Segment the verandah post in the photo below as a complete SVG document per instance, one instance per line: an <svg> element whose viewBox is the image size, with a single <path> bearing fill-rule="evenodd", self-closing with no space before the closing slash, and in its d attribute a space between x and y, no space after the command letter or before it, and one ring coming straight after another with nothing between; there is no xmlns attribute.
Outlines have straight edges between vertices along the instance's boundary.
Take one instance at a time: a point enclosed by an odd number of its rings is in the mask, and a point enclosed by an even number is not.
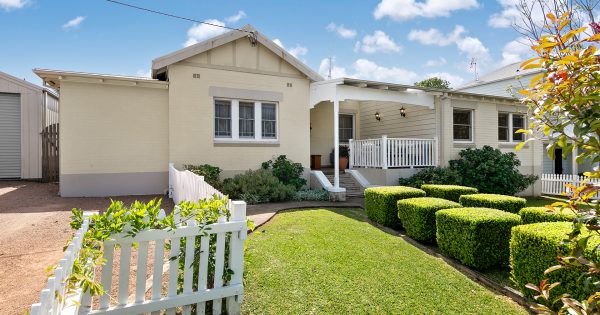
<svg viewBox="0 0 600 315"><path fill-rule="evenodd" d="M353 168L354 162L354 139L350 139L349 142L349 164L348 168L351 169Z"/></svg>

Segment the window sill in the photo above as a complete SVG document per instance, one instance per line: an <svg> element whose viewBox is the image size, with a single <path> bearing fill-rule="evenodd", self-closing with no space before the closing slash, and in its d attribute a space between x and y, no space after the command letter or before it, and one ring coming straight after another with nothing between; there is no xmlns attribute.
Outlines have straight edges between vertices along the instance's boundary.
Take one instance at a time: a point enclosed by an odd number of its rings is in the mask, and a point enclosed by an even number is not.
<svg viewBox="0 0 600 315"><path fill-rule="evenodd" d="M242 140L220 139L214 139L213 144L217 147L279 147L280 145L279 140Z"/></svg>
<svg viewBox="0 0 600 315"><path fill-rule="evenodd" d="M472 141L454 141L453 144L454 147L457 148L467 148L476 147L476 144Z"/></svg>
<svg viewBox="0 0 600 315"><path fill-rule="evenodd" d="M498 145L498 147L503 148L513 148L520 144L520 143L524 143L522 142L499 142ZM523 146L524 150L526 148L528 148L528 144L527 144Z"/></svg>

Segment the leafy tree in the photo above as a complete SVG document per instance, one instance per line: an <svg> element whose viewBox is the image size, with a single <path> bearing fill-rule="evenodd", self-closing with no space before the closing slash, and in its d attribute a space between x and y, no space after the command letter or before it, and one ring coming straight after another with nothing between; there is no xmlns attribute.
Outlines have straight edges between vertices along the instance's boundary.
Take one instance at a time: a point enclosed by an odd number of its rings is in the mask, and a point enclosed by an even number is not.
<svg viewBox="0 0 600 315"><path fill-rule="evenodd" d="M600 40L599 26L591 20L590 27L573 28L573 16L568 10L559 16L560 10L551 9L545 15L546 25L537 39L534 35L529 39L535 42L532 48L537 56L522 63L521 69L541 68L545 71L532 79L529 87L521 91L524 96L523 100L530 108L532 119L528 130L521 131L531 134L530 140L542 138L551 143L547 147L549 156L553 157L554 149L558 147L562 148L564 157L577 152L576 161L580 163L587 161L594 163L600 162L600 68L598 44ZM583 256L591 238L600 236L599 201L592 199L600 190L600 185L585 182L579 187L570 186L573 191L568 202L555 203L549 208L569 209L579 216L573 222L573 229L566 238L565 243L571 243L573 249L570 255L557 258L559 265L549 268L546 273L565 268L575 270L581 273L581 285L594 292L581 302L566 294L556 299L551 298L550 291L561 283L549 283L546 279L538 285L528 284L529 288L540 294L535 298L545 304L536 306L536 311L548 314L600 314L600 267ZM593 171L584 173L589 178L600 178L600 170L597 166ZM597 5L598 1L582 1L588 4ZM587 35L590 31L596 34Z"/></svg>
<svg viewBox="0 0 600 315"><path fill-rule="evenodd" d="M416 86L428 88L447 89L445 90L451 89L451 85L449 81L442 79L438 77L433 77L414 83L415 87Z"/></svg>

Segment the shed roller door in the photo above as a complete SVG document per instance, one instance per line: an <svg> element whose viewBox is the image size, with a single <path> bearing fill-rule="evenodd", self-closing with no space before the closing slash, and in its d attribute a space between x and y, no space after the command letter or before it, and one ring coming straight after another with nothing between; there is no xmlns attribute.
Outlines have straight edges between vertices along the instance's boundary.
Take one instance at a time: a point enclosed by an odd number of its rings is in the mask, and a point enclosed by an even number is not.
<svg viewBox="0 0 600 315"><path fill-rule="evenodd" d="M14 94L0 93L0 179L13 178L21 178L21 142L20 94Z"/></svg>

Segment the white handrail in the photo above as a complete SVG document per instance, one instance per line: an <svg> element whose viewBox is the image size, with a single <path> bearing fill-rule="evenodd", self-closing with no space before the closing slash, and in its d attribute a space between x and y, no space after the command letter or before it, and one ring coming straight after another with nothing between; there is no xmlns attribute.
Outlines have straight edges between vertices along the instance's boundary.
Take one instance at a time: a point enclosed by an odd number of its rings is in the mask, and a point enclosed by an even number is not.
<svg viewBox="0 0 600 315"><path fill-rule="evenodd" d="M542 174L541 178L542 190L542 194L553 195L562 195L570 193L570 189L568 189L566 185L569 184L575 186L580 186L586 178L585 176L574 175L570 174ZM600 180L596 179L591 179L586 182L587 183L596 185L600 185Z"/></svg>
<svg viewBox="0 0 600 315"><path fill-rule="evenodd" d="M385 134L382 138L376 139L353 140L349 142L350 158L350 166L355 167L379 168L418 167L427 167L439 165L438 158L438 149L437 138L430 139L412 138L388 138Z"/></svg>

